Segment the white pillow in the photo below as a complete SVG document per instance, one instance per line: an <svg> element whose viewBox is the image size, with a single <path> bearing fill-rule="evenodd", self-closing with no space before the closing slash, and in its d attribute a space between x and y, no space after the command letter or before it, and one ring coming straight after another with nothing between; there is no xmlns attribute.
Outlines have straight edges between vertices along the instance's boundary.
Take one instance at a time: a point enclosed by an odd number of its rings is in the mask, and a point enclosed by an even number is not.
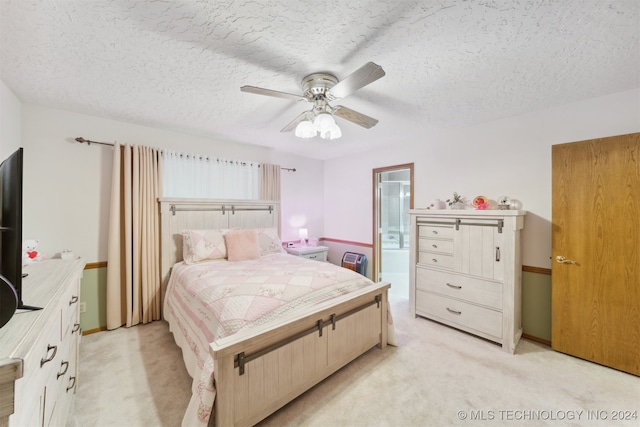
<svg viewBox="0 0 640 427"><path fill-rule="evenodd" d="M224 238L224 234L230 229L205 229L203 230L185 230L182 232L183 240L183 259L188 264L193 264L201 261L210 260L223 259L227 257L227 252Z"/></svg>
<svg viewBox="0 0 640 427"><path fill-rule="evenodd" d="M262 256L274 253L278 253L285 252L282 246L282 243L279 236L276 228L258 228L256 230L258 234L258 240L260 248L260 255Z"/></svg>

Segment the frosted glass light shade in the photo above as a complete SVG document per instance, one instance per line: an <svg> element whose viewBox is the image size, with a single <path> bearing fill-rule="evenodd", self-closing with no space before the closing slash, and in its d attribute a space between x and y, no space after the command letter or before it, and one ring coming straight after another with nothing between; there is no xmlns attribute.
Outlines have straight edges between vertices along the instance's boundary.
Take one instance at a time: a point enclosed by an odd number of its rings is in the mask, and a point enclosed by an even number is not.
<svg viewBox="0 0 640 427"><path fill-rule="evenodd" d="M327 139L331 140L340 138L342 136L341 131L341 130L338 125L334 123L334 125L329 129L323 132L319 132L322 139Z"/></svg>
<svg viewBox="0 0 640 427"><path fill-rule="evenodd" d="M313 124L318 132L322 133L327 131L331 129L332 127L336 125L332 115L328 113L320 113L314 118Z"/></svg>
<svg viewBox="0 0 640 427"><path fill-rule="evenodd" d="M296 127L295 132L296 137L305 138L313 138L316 134L316 130L312 122L304 120L299 123Z"/></svg>

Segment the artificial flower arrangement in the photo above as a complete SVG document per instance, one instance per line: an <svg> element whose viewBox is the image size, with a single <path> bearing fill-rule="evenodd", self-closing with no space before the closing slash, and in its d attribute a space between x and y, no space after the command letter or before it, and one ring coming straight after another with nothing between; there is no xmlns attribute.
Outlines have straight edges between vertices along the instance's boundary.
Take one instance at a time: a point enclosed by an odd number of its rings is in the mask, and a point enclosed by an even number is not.
<svg viewBox="0 0 640 427"><path fill-rule="evenodd" d="M462 196L461 196L456 192L454 192L452 198L446 200L446 204L447 203L449 207L452 207L463 203Z"/></svg>

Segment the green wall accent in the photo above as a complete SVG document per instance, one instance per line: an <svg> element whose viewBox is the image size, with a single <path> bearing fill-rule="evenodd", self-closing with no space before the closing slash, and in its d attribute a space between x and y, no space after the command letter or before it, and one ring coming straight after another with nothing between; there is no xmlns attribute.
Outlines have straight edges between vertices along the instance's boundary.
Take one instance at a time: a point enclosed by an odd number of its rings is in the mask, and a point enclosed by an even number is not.
<svg viewBox="0 0 640 427"><path fill-rule="evenodd" d="M83 331L93 331L100 328L106 328L106 297L107 267L88 269L84 270L83 277L81 283L81 294L80 301L86 303L86 312L80 314L80 326Z"/></svg>
<svg viewBox="0 0 640 427"><path fill-rule="evenodd" d="M523 333L528 335L546 340L551 342L551 275L524 271L522 274L522 317Z"/></svg>
<svg viewBox="0 0 640 427"><path fill-rule="evenodd" d="M525 334L545 340L551 341L551 276L547 274L536 273L524 271L522 275L522 318L523 330ZM107 267L85 270L81 285L81 302L86 302L86 312L81 314L80 323L83 331L90 331L106 327L106 278Z"/></svg>

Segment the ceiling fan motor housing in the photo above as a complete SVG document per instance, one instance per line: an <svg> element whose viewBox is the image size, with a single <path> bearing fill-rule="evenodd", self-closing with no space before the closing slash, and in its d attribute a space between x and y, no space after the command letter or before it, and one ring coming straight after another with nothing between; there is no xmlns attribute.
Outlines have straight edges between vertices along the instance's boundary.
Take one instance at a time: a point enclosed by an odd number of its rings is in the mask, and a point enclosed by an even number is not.
<svg viewBox="0 0 640 427"><path fill-rule="evenodd" d="M302 82L302 86L305 96L311 100L315 100L317 96L325 97L330 89L338 83L338 79L334 76L328 73L314 73L305 77Z"/></svg>

